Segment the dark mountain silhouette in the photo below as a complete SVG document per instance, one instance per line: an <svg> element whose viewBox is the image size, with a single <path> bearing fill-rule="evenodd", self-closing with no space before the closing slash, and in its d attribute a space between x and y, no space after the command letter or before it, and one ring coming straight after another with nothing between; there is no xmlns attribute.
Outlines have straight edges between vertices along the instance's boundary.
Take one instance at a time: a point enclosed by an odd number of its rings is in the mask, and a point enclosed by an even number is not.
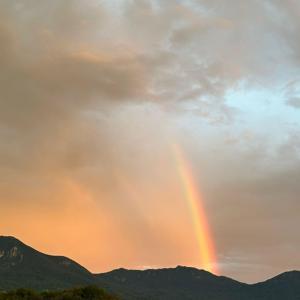
<svg viewBox="0 0 300 300"><path fill-rule="evenodd" d="M200 270L193 268L179 266L175 268L139 271L135 270L118 269L104 274L95 275L99 285L105 287L109 290L123 296L123 299L133 300L155 300L166 300L170 299L175 300L183 299L200 300L300 300L300 271L287 272L266 281L252 285L239 282L223 276L216 276L206 271Z"/></svg>
<svg viewBox="0 0 300 300"><path fill-rule="evenodd" d="M96 285L119 295L122 300L152 300L224 300L300 300L300 271L287 272L266 281L251 285L245 284L223 276L216 276L206 271L185 267L181 267L142 271L134 270L118 269L107 273L93 274L75 262L65 257L47 255L37 251L12 237L0 237L0 289L5 290L22 287L40 290L48 290L68 288L76 286Z"/></svg>
<svg viewBox="0 0 300 300"><path fill-rule="evenodd" d="M20 287L24 287L36 289L52 289L67 288L83 284L89 284L93 282L93 275L86 269L70 259L62 256L52 256L41 253L30 247L13 237L6 237L0 236L0 289L11 289Z"/></svg>
<svg viewBox="0 0 300 300"><path fill-rule="evenodd" d="M286 272L279 275L273 278L260 283L255 284L250 286L251 288L251 294L255 296L254 300L269 299L276 300L287 299L291 299L300 300L300 271L289 271L291 272Z"/></svg>
<svg viewBox="0 0 300 300"><path fill-rule="evenodd" d="M126 299L236 299L243 294L244 289L247 285L223 276L218 277L206 271L188 267L178 266L179 267L154 270L146 270L142 271L121 269L115 270L108 273L96 275L99 284L113 290L117 293L126 297Z"/></svg>

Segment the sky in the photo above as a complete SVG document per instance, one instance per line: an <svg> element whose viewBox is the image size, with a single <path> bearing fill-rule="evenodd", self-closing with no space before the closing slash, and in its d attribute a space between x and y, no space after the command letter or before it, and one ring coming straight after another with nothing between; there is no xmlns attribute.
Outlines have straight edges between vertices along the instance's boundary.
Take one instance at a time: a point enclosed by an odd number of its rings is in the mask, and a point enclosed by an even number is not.
<svg viewBox="0 0 300 300"><path fill-rule="evenodd" d="M172 149L177 144L189 166L203 206L215 249L219 273L246 282L257 282L288 270L300 269L300 200L300 42L300 3L296 0L112 0L72 0L66 1L54 0L0 1L0 234L14 236L45 253L62 254L74 259L94 272L102 272L121 267L136 269L168 267L179 265L201 267L193 221L184 196Z"/></svg>

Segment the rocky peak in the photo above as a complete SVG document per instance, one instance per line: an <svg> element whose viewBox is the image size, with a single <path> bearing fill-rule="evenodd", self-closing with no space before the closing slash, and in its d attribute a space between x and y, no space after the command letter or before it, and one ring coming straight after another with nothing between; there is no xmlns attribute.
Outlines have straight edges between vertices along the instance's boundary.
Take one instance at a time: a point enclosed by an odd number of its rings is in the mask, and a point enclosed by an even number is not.
<svg viewBox="0 0 300 300"><path fill-rule="evenodd" d="M0 236L0 266L3 267L15 266L18 263L22 262L24 257L24 256L22 252L21 242L16 239L12 237Z"/></svg>

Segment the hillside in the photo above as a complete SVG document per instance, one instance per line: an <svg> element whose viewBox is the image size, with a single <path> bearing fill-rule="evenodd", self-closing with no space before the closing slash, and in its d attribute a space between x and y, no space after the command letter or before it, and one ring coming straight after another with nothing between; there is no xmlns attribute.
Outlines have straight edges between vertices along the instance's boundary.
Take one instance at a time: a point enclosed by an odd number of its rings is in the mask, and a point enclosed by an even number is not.
<svg viewBox="0 0 300 300"><path fill-rule="evenodd" d="M86 269L70 259L62 256L53 256L44 254L30 247L13 237L6 237L0 236L0 289L11 289L23 287L41 290L42 289L54 289L67 288L79 285L85 285L93 283L93 275Z"/></svg>
<svg viewBox="0 0 300 300"><path fill-rule="evenodd" d="M130 300L227 300L300 300L300 271L286 272L266 281L251 285L245 284L223 276L217 276L205 271L194 268L178 266L179 267L153 270L134 270L118 269L110 272L99 274L93 274L67 257L46 255L30 247L13 237L2 237L0 239L0 290L9 290L23 287L38 290L59 290L79 286L96 285L114 294L119 295L121 299Z"/></svg>
<svg viewBox="0 0 300 300"><path fill-rule="evenodd" d="M171 268L154 270L147 270L143 271L119 269L108 273L96 275L99 284L108 288L126 297L126 299L214 299L242 299L244 290L247 285L222 276L218 277L206 271L193 268L179 266L175 268Z"/></svg>

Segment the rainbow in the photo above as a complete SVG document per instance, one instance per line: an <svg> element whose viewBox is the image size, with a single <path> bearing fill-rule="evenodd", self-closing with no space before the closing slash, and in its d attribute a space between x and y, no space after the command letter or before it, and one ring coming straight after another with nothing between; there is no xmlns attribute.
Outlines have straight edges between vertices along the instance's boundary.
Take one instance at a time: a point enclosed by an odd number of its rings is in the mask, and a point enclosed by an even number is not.
<svg viewBox="0 0 300 300"><path fill-rule="evenodd" d="M218 274L216 255L215 252L215 248L205 212L202 198L197 187L197 185L193 177L192 171L188 161L185 158L179 146L176 143L173 148L174 150L174 155L178 172L180 177L185 198L188 204L193 223L196 238L199 249L199 256L200 264L201 268L213 273Z"/></svg>

